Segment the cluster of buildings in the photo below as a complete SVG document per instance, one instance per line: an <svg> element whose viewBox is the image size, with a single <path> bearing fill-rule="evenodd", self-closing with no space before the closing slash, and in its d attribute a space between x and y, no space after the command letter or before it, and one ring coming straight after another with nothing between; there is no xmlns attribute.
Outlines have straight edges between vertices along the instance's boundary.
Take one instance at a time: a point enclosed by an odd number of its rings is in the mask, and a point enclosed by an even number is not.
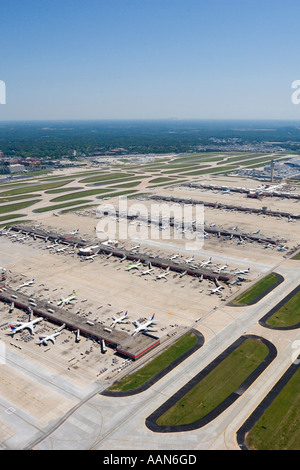
<svg viewBox="0 0 300 470"><path fill-rule="evenodd" d="M270 181L279 180L283 180L292 178L299 179L300 177L300 157L298 156L285 161L272 161L262 169L261 168L245 169L238 170L237 174L244 177L252 177L252 178Z"/></svg>

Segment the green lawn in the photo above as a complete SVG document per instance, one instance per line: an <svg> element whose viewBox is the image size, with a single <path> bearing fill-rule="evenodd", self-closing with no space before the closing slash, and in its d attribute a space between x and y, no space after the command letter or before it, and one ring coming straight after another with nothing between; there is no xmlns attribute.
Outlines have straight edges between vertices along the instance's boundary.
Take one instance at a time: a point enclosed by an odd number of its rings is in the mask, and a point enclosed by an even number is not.
<svg viewBox="0 0 300 470"><path fill-rule="evenodd" d="M246 440L247 447L251 450L300 450L300 369L298 369L286 385L272 403L267 409L248 434Z"/></svg>
<svg viewBox="0 0 300 470"><path fill-rule="evenodd" d="M20 203L10 204L2 206L0 206L0 214L6 213L8 212L12 212L29 207L29 206L34 204L40 201L40 198L39 200L35 200L25 201Z"/></svg>
<svg viewBox="0 0 300 470"><path fill-rule="evenodd" d="M108 389L111 391L128 391L133 390L141 386L172 363L176 359L194 346L197 342L197 338L194 333L190 332L181 338L174 344L165 351L160 354L156 358L133 374L125 377L120 381L113 385Z"/></svg>
<svg viewBox="0 0 300 470"><path fill-rule="evenodd" d="M0 193L0 197L13 196L15 195L26 194L34 192L47 190L60 187L65 185L71 182L73 180L68 180L63 182L55 183L38 184L32 185L28 185L25 187L20 188L16 189L13 189L6 191Z"/></svg>
<svg viewBox="0 0 300 470"><path fill-rule="evenodd" d="M60 209L71 206L82 204L86 204L90 202L92 202L88 200L74 200L76 201L68 202L61 204L52 205L40 208L33 211L34 212L39 213L43 213L43 212L60 210Z"/></svg>
<svg viewBox="0 0 300 470"><path fill-rule="evenodd" d="M269 352L268 348L265 344L258 340L253 338L248 338L223 360L176 403L157 419L157 424L161 426L174 426L190 424L202 418L212 411L219 405L244 382L249 375L256 369L267 356Z"/></svg>
<svg viewBox="0 0 300 470"><path fill-rule="evenodd" d="M270 274L258 282L252 287L245 292L243 293L231 302L232 305L244 305L248 304L253 301L259 296L263 294L266 290L274 285L278 280L277 276L273 274Z"/></svg>
<svg viewBox="0 0 300 470"><path fill-rule="evenodd" d="M289 300L276 312L266 321L266 324L273 327L291 327L300 323L300 291Z"/></svg>

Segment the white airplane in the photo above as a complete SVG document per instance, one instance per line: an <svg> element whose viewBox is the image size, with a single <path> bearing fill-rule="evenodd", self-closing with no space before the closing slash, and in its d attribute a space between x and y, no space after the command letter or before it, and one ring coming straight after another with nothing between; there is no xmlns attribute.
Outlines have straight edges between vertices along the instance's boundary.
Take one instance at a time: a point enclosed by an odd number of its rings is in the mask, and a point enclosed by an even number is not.
<svg viewBox="0 0 300 470"><path fill-rule="evenodd" d="M139 267L141 264L140 260L138 261L134 264L130 265L127 266L127 269L128 271L132 269L139 269Z"/></svg>
<svg viewBox="0 0 300 470"><path fill-rule="evenodd" d="M91 255L84 257L84 260L92 260L93 261L97 255L98 254L93 254L95 255Z"/></svg>
<svg viewBox="0 0 300 470"><path fill-rule="evenodd" d="M23 286L24 287L32 285L34 283L34 279L30 280L32 281L26 282L25 282L16 288L16 291L20 290Z"/></svg>
<svg viewBox="0 0 300 470"><path fill-rule="evenodd" d="M78 229L68 233L72 234L70 235L74 235L79 232L79 227Z"/></svg>
<svg viewBox="0 0 300 470"><path fill-rule="evenodd" d="M267 244L263 247L266 249L271 247L271 245L269 244Z"/></svg>
<svg viewBox="0 0 300 470"><path fill-rule="evenodd" d="M250 270L250 268L246 269L248 270L239 270L235 272L235 275L242 274L248 274Z"/></svg>
<svg viewBox="0 0 300 470"><path fill-rule="evenodd" d="M66 247L68 246L56 249L56 253L57 252L60 253L58 252L63 252L68 248Z"/></svg>
<svg viewBox="0 0 300 470"><path fill-rule="evenodd" d="M135 250L141 247L139 246L141 245L137 245L133 247L130 249L130 251Z"/></svg>
<svg viewBox="0 0 300 470"><path fill-rule="evenodd" d="M112 324L110 325L113 327L117 324L123 323L123 322L128 316L127 310L124 315L122 317L118 318L114 316L113 317L114 320Z"/></svg>
<svg viewBox="0 0 300 470"><path fill-rule="evenodd" d="M252 233L254 234L259 234L260 233L260 229L255 232Z"/></svg>
<svg viewBox="0 0 300 470"><path fill-rule="evenodd" d="M53 212L53 216L59 217L59 215L57 213Z"/></svg>
<svg viewBox="0 0 300 470"><path fill-rule="evenodd" d="M39 317L38 319L32 320L28 322L15 322L15 325L10 325L11 330L11 334L14 335L15 333L24 329L29 329L32 335L33 333L34 335L33 327L35 324L43 320L43 317Z"/></svg>
<svg viewBox="0 0 300 470"><path fill-rule="evenodd" d="M134 322L136 328L133 333L132 335L134 336L140 332L143 331L156 331L153 329L151 329L151 325L157 321L155 319L154 321L155 314L153 314L149 321L143 324L141 324L137 321Z"/></svg>
<svg viewBox="0 0 300 470"><path fill-rule="evenodd" d="M181 273L179 277L180 278L184 277L187 273L187 271L185 271Z"/></svg>
<svg viewBox="0 0 300 470"><path fill-rule="evenodd" d="M141 272L141 275L146 275L151 274L154 268L152 266L151 261L149 264L149 269Z"/></svg>
<svg viewBox="0 0 300 470"><path fill-rule="evenodd" d="M220 292L221 289L224 289L224 286L220 286L215 289L211 289L210 292L212 294L214 294Z"/></svg>
<svg viewBox="0 0 300 470"><path fill-rule="evenodd" d="M215 272L219 273L223 270L225 270L228 266L229 265L225 265L221 267L220 267L215 270Z"/></svg>
<svg viewBox="0 0 300 470"><path fill-rule="evenodd" d="M59 243L54 243L54 244L46 246L46 249L49 249L54 248L59 245L57 244Z"/></svg>
<svg viewBox="0 0 300 470"><path fill-rule="evenodd" d="M73 300L75 299L77 293L76 292L75 290L72 295L65 299L66 298L61 297L60 301L57 304L57 306L62 305L68 304Z"/></svg>
<svg viewBox="0 0 300 470"><path fill-rule="evenodd" d="M177 254L172 256L168 259L172 260L176 259L180 256Z"/></svg>
<svg viewBox="0 0 300 470"><path fill-rule="evenodd" d="M156 276L158 277L155 278L160 279L165 278L166 280L166 276L169 275L170 271L170 267L168 267L166 272L162 274Z"/></svg>
<svg viewBox="0 0 300 470"><path fill-rule="evenodd" d="M61 331L45 337L39 337L39 341L38 344L42 344L47 345L49 340L50 341L51 341L54 345L56 336L60 335L61 333Z"/></svg>
<svg viewBox="0 0 300 470"><path fill-rule="evenodd" d="M212 260L211 256L208 261L204 262L203 261L200 265L200 269L202 267L208 266L207 265L211 264Z"/></svg>
<svg viewBox="0 0 300 470"><path fill-rule="evenodd" d="M186 263L188 264L193 261L194 261L195 258L194 255L190 258L185 260Z"/></svg>

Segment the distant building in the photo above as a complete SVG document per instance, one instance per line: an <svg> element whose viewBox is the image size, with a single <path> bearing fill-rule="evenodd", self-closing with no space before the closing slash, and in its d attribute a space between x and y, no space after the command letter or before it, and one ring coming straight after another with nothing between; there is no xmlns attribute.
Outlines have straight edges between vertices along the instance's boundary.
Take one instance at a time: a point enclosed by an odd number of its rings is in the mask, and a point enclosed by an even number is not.
<svg viewBox="0 0 300 470"><path fill-rule="evenodd" d="M9 164L9 169L10 173L21 173L25 171L25 166L21 164L11 164L10 166Z"/></svg>

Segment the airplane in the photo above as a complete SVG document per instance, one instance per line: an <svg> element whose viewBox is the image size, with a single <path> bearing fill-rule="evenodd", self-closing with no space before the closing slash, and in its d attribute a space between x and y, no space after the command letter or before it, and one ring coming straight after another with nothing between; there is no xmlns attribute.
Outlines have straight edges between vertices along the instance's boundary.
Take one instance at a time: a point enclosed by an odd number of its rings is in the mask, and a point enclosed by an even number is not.
<svg viewBox="0 0 300 470"><path fill-rule="evenodd" d="M122 317L118 318L114 316L113 317L114 320L112 324L110 325L113 327L117 324L123 323L123 322L127 317L128 315L127 310L124 315Z"/></svg>
<svg viewBox="0 0 300 470"><path fill-rule="evenodd" d="M220 292L221 289L224 289L224 286L219 286L215 289L211 289L210 292L210 294L214 294Z"/></svg>
<svg viewBox="0 0 300 470"><path fill-rule="evenodd" d="M122 261L126 260L126 255L124 255L120 260L121 263Z"/></svg>
<svg viewBox="0 0 300 470"><path fill-rule="evenodd" d="M168 259L172 260L176 259L180 256L177 254L172 256Z"/></svg>
<svg viewBox="0 0 300 470"><path fill-rule="evenodd" d="M149 321L143 324L141 324L137 321L134 322L136 328L133 333L132 336L134 336L140 332L143 331L156 331L152 329L151 328L151 324L155 323L156 321L155 319L154 321L155 314L153 314Z"/></svg>
<svg viewBox="0 0 300 470"><path fill-rule="evenodd" d="M139 267L141 264L140 260L138 261L134 264L130 265L127 266L127 269L128 271L132 269L139 269Z"/></svg>
<svg viewBox="0 0 300 470"><path fill-rule="evenodd" d="M17 326L11 325L10 326L11 330L11 334L14 335L15 333L24 329L29 329L32 335L33 334L34 334L33 328L34 324L35 324L43 320L43 317L39 317L38 319L32 320L28 322L15 322L15 325Z"/></svg>
<svg viewBox="0 0 300 470"><path fill-rule="evenodd" d="M278 249L278 251L284 251L288 249L288 247L286 246L280 246Z"/></svg>
<svg viewBox="0 0 300 470"><path fill-rule="evenodd" d="M39 340L38 344L42 344L47 345L47 342L50 341L51 341L54 345L56 336L60 335L61 333L61 331L60 331L45 337L39 337Z"/></svg>
<svg viewBox="0 0 300 470"><path fill-rule="evenodd" d="M26 282L22 284L18 287L17 286L16 291L20 290L23 286L24 287L32 285L34 283L34 279L30 280L32 281Z"/></svg>
<svg viewBox="0 0 300 470"><path fill-rule="evenodd" d="M194 261L195 258L194 255L190 258L185 260L186 263L188 264L193 261Z"/></svg>
<svg viewBox="0 0 300 470"><path fill-rule="evenodd" d="M235 272L235 275L242 274L248 274L250 270L250 268L246 269L248 270L240 270Z"/></svg>
<svg viewBox="0 0 300 470"><path fill-rule="evenodd" d="M260 233L260 229L255 232L252 233L254 234L259 234Z"/></svg>
<svg viewBox="0 0 300 470"><path fill-rule="evenodd" d="M142 270L141 275L147 275L152 273L153 269L150 261L149 268L149 269L145 271L143 271Z"/></svg>
<svg viewBox="0 0 300 470"><path fill-rule="evenodd" d="M266 249L271 247L271 245L269 244L267 244L263 247Z"/></svg>
<svg viewBox="0 0 300 470"><path fill-rule="evenodd" d="M58 252L64 252L67 248L68 247L64 247L56 249L56 252L60 253Z"/></svg>
<svg viewBox="0 0 300 470"><path fill-rule="evenodd" d="M165 278L166 280L166 276L170 273L170 267L168 267L167 271L164 273L156 276L158 277L155 278L160 279Z"/></svg>
<svg viewBox="0 0 300 470"><path fill-rule="evenodd" d="M185 271L181 273L179 277L180 278L184 277L187 273L187 271Z"/></svg>
<svg viewBox="0 0 300 470"><path fill-rule="evenodd" d="M93 254L95 255L91 255L84 257L84 260L92 260L93 261L97 255L98 254Z"/></svg>
<svg viewBox="0 0 300 470"><path fill-rule="evenodd" d="M68 233L72 234L70 235L74 235L79 232L79 227L78 229Z"/></svg>
<svg viewBox="0 0 300 470"><path fill-rule="evenodd" d="M224 190L226 189L222 190L222 194L230 193L230 189Z"/></svg>
<svg viewBox="0 0 300 470"><path fill-rule="evenodd" d="M53 211L53 216L59 217L59 215L54 212Z"/></svg>
<svg viewBox="0 0 300 470"><path fill-rule="evenodd" d="M72 295L65 299L66 298L61 297L60 301L57 304L57 306L67 304L71 303L69 302L75 299L77 293L76 292L75 290Z"/></svg>
<svg viewBox="0 0 300 470"><path fill-rule="evenodd" d="M204 262L203 261L200 265L200 269L202 267L208 266L207 265L211 264L212 260L211 256L208 261Z"/></svg>
<svg viewBox="0 0 300 470"><path fill-rule="evenodd" d="M228 265L224 265L224 266L217 268L215 272L220 273L220 272L228 267Z"/></svg>
<svg viewBox="0 0 300 470"><path fill-rule="evenodd" d="M141 247L140 246L140 245L137 245L133 247L129 250L133 251L131 250L135 250Z"/></svg>
<svg viewBox="0 0 300 470"><path fill-rule="evenodd" d="M54 243L54 244L46 246L46 249L50 249L55 247L58 246L58 243Z"/></svg>

